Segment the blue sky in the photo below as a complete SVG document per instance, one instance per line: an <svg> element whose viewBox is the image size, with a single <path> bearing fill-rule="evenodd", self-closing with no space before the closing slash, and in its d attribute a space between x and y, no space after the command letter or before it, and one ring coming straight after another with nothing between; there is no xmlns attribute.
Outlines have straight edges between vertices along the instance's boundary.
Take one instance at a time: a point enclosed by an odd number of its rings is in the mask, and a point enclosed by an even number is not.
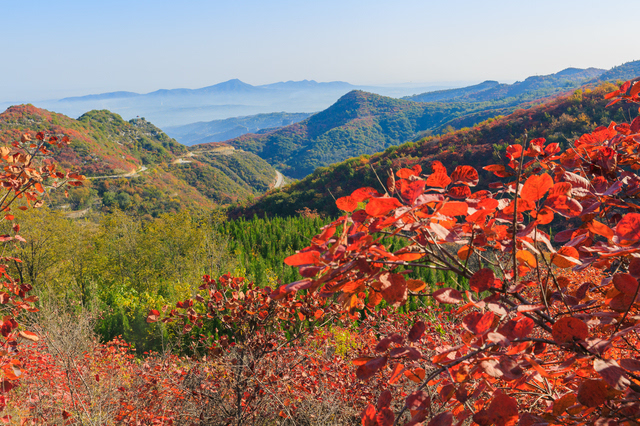
<svg viewBox="0 0 640 426"><path fill-rule="evenodd" d="M29 101L120 90L144 93L161 88L197 88L236 78L255 85L289 80L346 81L356 84L428 83L493 79L501 81L521 80L530 75L554 73L570 66L607 68L640 58L636 20L640 13L640 2L633 0L530 1L410 0L383 1L371 0L308 1L304 0L166 1L129 0L91 1L0 0L0 52L3 56L0 71L0 101Z"/></svg>

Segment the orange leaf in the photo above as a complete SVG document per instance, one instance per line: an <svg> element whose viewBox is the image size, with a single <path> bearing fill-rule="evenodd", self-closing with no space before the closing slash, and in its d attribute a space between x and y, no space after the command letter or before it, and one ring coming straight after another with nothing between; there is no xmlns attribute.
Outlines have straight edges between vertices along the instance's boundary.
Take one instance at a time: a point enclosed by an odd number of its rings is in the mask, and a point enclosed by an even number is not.
<svg viewBox="0 0 640 426"><path fill-rule="evenodd" d="M346 196L344 197L338 198L336 201L336 206L341 210L351 212L357 208L358 204L358 202L354 200L351 196Z"/></svg>
<svg viewBox="0 0 640 426"><path fill-rule="evenodd" d="M564 195L550 195L545 202L545 206L549 207L554 211L563 216L568 217L575 217L579 215L582 211L582 207L580 203L576 200L572 198L568 197Z"/></svg>
<svg viewBox="0 0 640 426"><path fill-rule="evenodd" d="M466 215L468 210L468 205L466 202L454 201L450 201L443 204L442 207L437 212L443 215L451 217L455 216Z"/></svg>
<svg viewBox="0 0 640 426"><path fill-rule="evenodd" d="M564 246L558 250L554 255L553 253L551 260L553 264L560 268L569 268L574 266L580 263L578 259L579 259L579 254L577 250L573 247L569 246Z"/></svg>
<svg viewBox="0 0 640 426"><path fill-rule="evenodd" d="M389 384L395 384L402 376L402 374L404 370L404 365L400 363L397 363L394 368L390 379L389 380Z"/></svg>
<svg viewBox="0 0 640 426"><path fill-rule="evenodd" d="M534 202L534 203L542 199L548 191L553 185L553 179L546 173L539 175L533 175L528 178L523 186L520 194L521 198Z"/></svg>
<svg viewBox="0 0 640 426"><path fill-rule="evenodd" d="M457 253L458 257L462 260L467 260L473 252L472 248L468 245L464 245L459 249Z"/></svg>
<svg viewBox="0 0 640 426"><path fill-rule="evenodd" d="M405 376L411 380L416 383L420 383L424 379L425 375L425 370L419 367L413 370L406 370L404 373Z"/></svg>
<svg viewBox="0 0 640 426"><path fill-rule="evenodd" d="M521 263L527 264L528 266L532 267L532 268L537 266L537 261L535 256L528 251L524 250L521 250L516 253L516 259Z"/></svg>
<svg viewBox="0 0 640 426"><path fill-rule="evenodd" d="M407 280L406 282L407 286L410 290L414 292L418 292L423 290L427 287L426 286L425 282L421 280L417 280L413 279L415 280Z"/></svg>
<svg viewBox="0 0 640 426"><path fill-rule="evenodd" d="M610 227L595 220L593 220L586 225L589 231L595 234L603 236L609 240L613 238L614 234L613 230Z"/></svg>

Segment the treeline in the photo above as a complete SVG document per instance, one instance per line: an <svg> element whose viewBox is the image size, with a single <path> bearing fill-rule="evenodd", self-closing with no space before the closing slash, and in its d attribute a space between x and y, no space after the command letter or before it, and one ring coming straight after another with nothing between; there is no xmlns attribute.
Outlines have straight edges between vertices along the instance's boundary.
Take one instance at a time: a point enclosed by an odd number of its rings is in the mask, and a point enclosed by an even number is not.
<svg viewBox="0 0 640 426"><path fill-rule="evenodd" d="M204 274L217 277L225 273L246 277L260 286L276 286L301 279L297 269L283 264L284 259L310 244L311 240L329 220L309 212L286 218L281 217L226 220L223 212L199 213L182 212L162 215L156 218L133 216L120 211L77 219L68 218L58 211L42 208L16 213L15 222L21 225L26 243L15 240L5 244L5 256L23 260L10 262L7 267L12 275L34 288L43 305L67 306L83 310L94 317L94 328L105 343L120 335L140 351L159 350L173 333L171 328L147 323L146 318L150 309L158 309L196 295ZM443 282L450 286L465 286L452 275L420 267L412 275L431 284ZM400 240L387 239L383 243L395 249L400 248ZM423 305L413 298L404 309L411 310Z"/></svg>

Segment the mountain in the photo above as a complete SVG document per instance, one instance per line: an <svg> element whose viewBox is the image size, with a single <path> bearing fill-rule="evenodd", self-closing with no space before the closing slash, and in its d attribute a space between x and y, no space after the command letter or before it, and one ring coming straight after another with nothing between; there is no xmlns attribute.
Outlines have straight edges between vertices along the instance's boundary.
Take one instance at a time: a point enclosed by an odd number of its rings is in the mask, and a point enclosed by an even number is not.
<svg viewBox="0 0 640 426"><path fill-rule="evenodd" d="M70 136L72 142L66 149L54 151L54 158L63 167L89 176L84 187L70 189L70 196L68 200L55 193L51 199L54 206L83 210L94 208L107 210L117 208L143 214L157 215L165 211L176 211L182 208L209 208L226 205L251 198L273 187L277 178L275 170L265 161L253 154L237 150L230 146L214 149L188 150L145 119L137 118L126 122L118 115L105 110L87 112L76 120L63 115L40 109L30 105L11 106L0 115L0 143L7 144L20 138L22 133L42 131L53 134Z"/></svg>
<svg viewBox="0 0 640 426"><path fill-rule="evenodd" d="M491 80L469 87L431 92L398 100L360 91L352 91L345 95L329 108L298 123L262 134L247 134L224 142L242 149L255 153L289 176L299 179L309 174L317 167L324 167L351 157L366 154L371 154L394 145L467 127L498 116L508 115L519 108L530 108L562 93L568 93L603 74L604 70L593 68L584 69L568 68L555 74L530 77L521 82L505 85Z"/></svg>
<svg viewBox="0 0 640 426"><path fill-rule="evenodd" d="M36 106L70 116L77 117L90 110L99 110L106 109L116 113L127 119L143 117L162 128L179 126L201 121L206 122L236 117L270 113L283 111L301 113L313 113L327 108L343 95L354 89L362 89L391 96L403 96L419 90L409 86L373 87L355 86L343 81L317 82L313 80L289 81L254 86L237 79L232 80L196 89L181 88L175 89L162 89L147 93L137 93L124 91L65 98L57 100L35 102ZM431 91L432 87L422 88Z"/></svg>
<svg viewBox="0 0 640 426"><path fill-rule="evenodd" d="M168 127L164 129L166 133L184 145L191 145L212 142L218 142L230 139L249 133L256 133L262 131L272 130L307 119L311 114L307 113L290 113L281 112L277 113L261 114L251 116L237 117L221 120L215 120L208 122L202 122L194 123L182 126Z"/></svg>
<svg viewBox="0 0 640 426"><path fill-rule="evenodd" d="M162 128L184 125L200 121L207 121L282 111L305 112L309 113L321 110L331 105L336 99L356 87L344 82L319 83L311 80L282 82L258 86L254 86L237 79L232 80L197 89L162 89L144 94L129 92L115 92L77 97L71 97L58 100L37 102L37 106L68 115L77 117L89 110L106 109L127 118L144 117Z"/></svg>
<svg viewBox="0 0 640 426"><path fill-rule="evenodd" d="M443 123L459 112L467 111L462 105L446 105L424 104L381 96L361 91L351 91L326 110L313 115L302 121L265 134L250 134L226 141L225 143L256 154L270 163L287 175L296 178L301 178L311 173L315 168L338 162L350 157L365 154L373 154L391 146L410 140L417 132Z"/></svg>
<svg viewBox="0 0 640 426"><path fill-rule="evenodd" d="M417 102L429 102L446 101L493 88L500 86L500 84L496 81L486 81L479 84L460 88L428 92L416 95L404 97L403 99L410 100Z"/></svg>
<svg viewBox="0 0 640 426"><path fill-rule="evenodd" d="M550 142L558 142L563 149L569 146L579 135L594 130L597 126L608 125L611 121L626 122L639 114L636 106L619 104L614 108L606 108L607 101L603 96L617 88L612 84L604 83L599 86L576 91L569 95L563 95L527 109L519 109L507 116L490 119L471 128L456 131L439 136L429 136L415 142L408 142L399 146L393 146L380 153L352 158L337 164L316 169L312 174L288 186L271 191L245 207L231 211L231 217L243 216L248 217L268 215L290 216L305 208L330 216L336 216L340 214L335 205L334 198L348 195L357 188L367 186L382 190L380 181L385 182L390 172L417 164L421 165L425 173L429 173L431 163L436 160L442 162L450 174L458 164L475 166L481 177L481 185L474 190L481 190L483 182L488 182L488 173L481 168L488 164L504 163L507 146L525 139L544 137Z"/></svg>
<svg viewBox="0 0 640 426"><path fill-rule="evenodd" d="M490 102L503 101L503 103L518 103L544 97L579 87L583 84L603 74L605 70L594 68L582 69L568 68L557 73L543 76L531 76L523 81L510 84L502 84L492 81L487 81L475 86L438 92L425 93L403 98L419 102L449 101L478 102Z"/></svg>
<svg viewBox="0 0 640 426"><path fill-rule="evenodd" d="M636 77L640 76L640 60L634 61L625 63L621 65L615 67L605 72L596 78L595 81L609 81L614 82L619 81L626 81Z"/></svg>

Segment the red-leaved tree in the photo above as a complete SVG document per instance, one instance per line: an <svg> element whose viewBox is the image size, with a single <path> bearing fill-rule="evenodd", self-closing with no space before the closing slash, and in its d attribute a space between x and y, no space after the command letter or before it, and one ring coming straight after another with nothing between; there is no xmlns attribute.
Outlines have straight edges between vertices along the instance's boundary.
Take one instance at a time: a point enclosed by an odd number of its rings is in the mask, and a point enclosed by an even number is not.
<svg viewBox="0 0 640 426"><path fill-rule="evenodd" d="M0 220L13 221L14 217L10 212L13 207L23 210L33 207L39 207L43 204L42 197L53 188L60 188L66 184L74 186L81 185L85 177L73 173L59 171L51 158L52 154L51 147L60 148L70 143L69 138L39 132L34 136L25 133L21 139L8 146L0 147L0 161L2 168L0 175L0 211L2 215ZM21 327L19 323L20 316L24 313L37 311L34 305L38 297L27 294L32 290L31 286L7 274L9 262L20 262L20 260L2 255L0 259L0 309L2 313L0 321L0 413L5 407L5 393L13 388L22 374L21 364L18 358L18 338L34 341L39 340L37 335ZM0 242L6 243L26 241L19 235L20 225L15 222L12 227L13 234L0 235Z"/></svg>
<svg viewBox="0 0 640 426"><path fill-rule="evenodd" d="M386 191L363 187L336 202L346 214L325 227L310 246L285 260L286 264L299 267L304 280L282 286L269 295L275 300L289 300L291 294L302 290L334 301L353 317L378 317L377 307L383 300L392 307L400 307L425 284L411 279L409 269L424 268L455 272L461 286L431 288L432 312L451 311L446 344L430 344L429 323L419 319L403 332L385 336L371 348L370 357L358 358L357 376L366 381L375 376L406 377L419 375L419 383L409 395L402 395L391 385L362 413L362 424L386 426L394 424L445 426L471 421L483 426L563 424L636 425L640 417L639 298L640 260L640 176L640 116L629 123L611 123L577 139L565 150L540 138L508 146L505 163L488 165L483 169L498 178L474 193L481 177L476 169L461 165L450 171L438 161L431 163L431 173L424 174L420 165L399 170L388 179ZM633 79L608 96L611 100L639 103L640 83ZM394 252L388 250L390 238L405 240L405 247Z"/></svg>

